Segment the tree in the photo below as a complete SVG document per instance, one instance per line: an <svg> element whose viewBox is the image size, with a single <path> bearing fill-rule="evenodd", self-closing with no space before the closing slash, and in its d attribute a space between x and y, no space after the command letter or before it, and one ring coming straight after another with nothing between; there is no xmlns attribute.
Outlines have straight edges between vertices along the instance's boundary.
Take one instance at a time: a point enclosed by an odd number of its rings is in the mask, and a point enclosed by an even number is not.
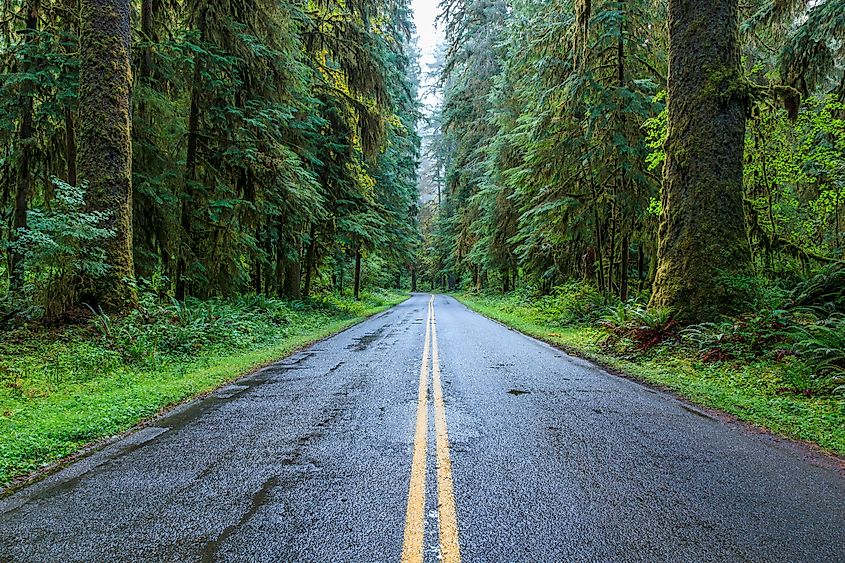
<svg viewBox="0 0 845 563"><path fill-rule="evenodd" d="M80 14L80 37L81 55L79 105L79 142L78 165L80 177L89 184L87 205L90 211L105 212L108 216L105 227L114 232L114 236L104 243L108 270L106 274L90 281L89 298L104 308L114 310L122 309L134 302L135 296L132 281L134 277L132 242L132 209L130 106L131 75L130 60L130 2L126 0L82 0Z"/></svg>
<svg viewBox="0 0 845 563"><path fill-rule="evenodd" d="M669 25L668 132L659 236L658 266L651 305L673 308L680 319L702 321L730 308L732 297L724 281L725 275L748 272L751 261L743 212L743 150L746 121L747 90L740 67L737 0L715 0L708 2L693 0L669 0Z"/></svg>

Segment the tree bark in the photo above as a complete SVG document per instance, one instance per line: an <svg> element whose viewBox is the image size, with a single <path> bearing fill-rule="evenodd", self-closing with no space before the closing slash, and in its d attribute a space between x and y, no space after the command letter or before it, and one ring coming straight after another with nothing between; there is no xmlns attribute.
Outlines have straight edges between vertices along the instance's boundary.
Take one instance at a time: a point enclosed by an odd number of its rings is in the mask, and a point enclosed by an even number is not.
<svg viewBox="0 0 845 563"><path fill-rule="evenodd" d="M180 219L182 229L176 279L176 299L180 301L184 300L187 294L187 279L190 259L193 254L192 204L194 199L194 186L197 176L197 163L198 159L201 95L200 84L202 73L200 60L195 59L191 91L191 103L189 113L186 160L185 181L185 192L182 197ZM204 41L206 8L202 8L198 20L200 39Z"/></svg>
<svg viewBox="0 0 845 563"><path fill-rule="evenodd" d="M305 277L303 295L307 298L311 294L312 278L315 265L317 244L316 237L316 226L312 223L309 233L309 244L306 255Z"/></svg>
<svg viewBox="0 0 845 563"><path fill-rule="evenodd" d="M345 272L346 263L346 256L345 252L340 255L340 261L338 269L338 291L341 298L344 294Z"/></svg>
<svg viewBox="0 0 845 563"><path fill-rule="evenodd" d="M623 234L621 244L621 260L619 276L620 276L620 299L624 302L628 300L629 284L628 274L630 257L629 254L629 247L630 245L628 232Z"/></svg>
<svg viewBox="0 0 845 563"><path fill-rule="evenodd" d="M354 298L356 301L360 300L361 278L361 258L360 243L356 245L355 258L355 266L354 289Z"/></svg>
<svg viewBox="0 0 845 563"><path fill-rule="evenodd" d="M301 265L299 261L291 263L285 269L285 296L290 299L299 300L302 298L301 289Z"/></svg>
<svg viewBox="0 0 845 563"><path fill-rule="evenodd" d="M669 0L670 68L668 82L668 133L659 237L658 264L652 300L652 306L671 307L680 320L708 320L731 308L732 297L721 279L723 274L747 272L750 268L751 255L745 232L742 198L742 161L746 120L747 94L742 80L738 39L738 0Z"/></svg>
<svg viewBox="0 0 845 563"><path fill-rule="evenodd" d="M82 0L80 7L80 44L79 139L78 168L81 178L88 182L87 206L89 210L109 213L103 225L114 231L114 236L104 243L108 272L97 280L91 280L90 297L99 305L108 310L123 310L135 302L132 238L131 127L130 4L129 0Z"/></svg>
<svg viewBox="0 0 845 563"><path fill-rule="evenodd" d="M285 283L285 271L284 248L283 240L281 237L276 242L274 277L274 288L276 296L280 296L284 295Z"/></svg>
<svg viewBox="0 0 845 563"><path fill-rule="evenodd" d="M148 42L154 40L154 18L155 8L152 0L142 0L141 7L141 29L144 40ZM150 78L152 73L152 49L147 45L143 50L140 70L141 78L145 80Z"/></svg>
<svg viewBox="0 0 845 563"><path fill-rule="evenodd" d="M22 85L21 92L22 113L18 137L21 157L18 167L18 182L14 208L12 241L16 240L18 231L28 227L27 216L29 199L32 189L32 149L31 145L34 134L33 123L33 91L32 82L28 80ZM22 273L19 266L22 257L19 251L14 247L10 253L10 285L13 290L19 289L22 284ZM38 20L38 12L36 3L31 1L27 7L25 34L24 42L29 44L34 36ZM31 64L27 64L24 70L29 73Z"/></svg>
<svg viewBox="0 0 845 563"><path fill-rule="evenodd" d="M69 107L64 109L65 127L65 146L67 173L67 179L66 180L69 185L76 186L78 181L77 178L77 147L75 131L75 125L72 111Z"/></svg>
<svg viewBox="0 0 845 563"><path fill-rule="evenodd" d="M647 277L647 272L644 272L644 261L645 263L644 247L642 241L638 245L638 260L637 264L638 278L638 291L642 292L644 288L644 283Z"/></svg>

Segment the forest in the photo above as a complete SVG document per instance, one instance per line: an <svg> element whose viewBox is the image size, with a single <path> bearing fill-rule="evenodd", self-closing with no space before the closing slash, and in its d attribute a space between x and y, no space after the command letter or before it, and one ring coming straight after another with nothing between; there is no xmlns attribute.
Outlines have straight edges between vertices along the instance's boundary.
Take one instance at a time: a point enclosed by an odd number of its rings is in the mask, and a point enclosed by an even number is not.
<svg viewBox="0 0 845 563"><path fill-rule="evenodd" d="M480 1L444 2L443 20L449 41L440 54L443 98L429 152L434 162L430 175L442 190L445 203L427 222L426 243L433 250L424 269L438 284L500 287L505 292L524 281L546 292L566 281L583 280L622 300L651 291L654 306L669 306L688 320L710 320L736 297L724 276L752 276L793 283L829 266L842 264L845 241L845 203L843 199L845 90L845 4L836 0L805 2L786 0L712 3L643 1Z"/></svg>
<svg viewBox="0 0 845 563"><path fill-rule="evenodd" d="M723 1L457 1L444 1L441 21L447 39L437 58L442 96L427 137L425 176L440 200L423 209L422 220L425 254L420 258L427 285L472 291L485 307L536 319L550 331L575 326L600 327L605 348L622 355L660 353L673 342L695 348L689 354L707 362L767 360L801 365L805 374L780 386L808 394L841 393L845 368L845 46L845 3L838 0L807 2L785 0ZM493 299L491 293L511 294L509 299Z"/></svg>
<svg viewBox="0 0 845 563"><path fill-rule="evenodd" d="M2 3L3 58L0 187L2 279L14 307L55 318L84 304L119 311L131 306L139 291L152 290L179 300L254 293L298 299L329 287L359 291L362 267L375 285L391 286L410 269L417 242L416 158L418 153L416 75L409 7L402 1L328 2L257 0L223 2L152 0L134 2L12 0Z"/></svg>
<svg viewBox="0 0 845 563"><path fill-rule="evenodd" d="M0 342L0 423L18 430L39 416L33 402L60 410L80 388L102 382L101 364L116 378L131 372L143 390L148 372L184 379L185 367L262 349L264 361L279 353L271 338L311 337L401 300L406 290L452 291L470 307L578 353L778 431L845 452L845 0L442 0L437 24L443 37L432 79L438 105L425 109L411 5L401 0L2 0L0 24ZM6 449L0 482L224 381L223 377L170 390L136 410L37 428L31 440Z"/></svg>
<svg viewBox="0 0 845 563"><path fill-rule="evenodd" d="M410 7L405 0L3 0L0 10L0 398L0 484L129 427L167 407L214 388L304 344L336 332L404 298L403 294L378 290L408 283L418 245L418 72Z"/></svg>

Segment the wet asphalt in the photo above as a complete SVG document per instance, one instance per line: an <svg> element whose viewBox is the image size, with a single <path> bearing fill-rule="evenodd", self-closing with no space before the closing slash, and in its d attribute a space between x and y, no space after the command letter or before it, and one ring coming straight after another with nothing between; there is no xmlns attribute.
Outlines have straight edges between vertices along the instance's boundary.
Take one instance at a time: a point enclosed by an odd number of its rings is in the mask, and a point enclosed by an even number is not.
<svg viewBox="0 0 845 563"><path fill-rule="evenodd" d="M466 562L663 561L845 561L845 475L841 461L711 414L668 395L608 373L482 317L447 296L437 296L435 306L461 552ZM401 557L428 295L416 295L404 304L184 407L30 487L0 499L0 561L67 562L162 561L262 561L345 562L398 561ZM426 486L426 561L438 561L436 469L430 429Z"/></svg>

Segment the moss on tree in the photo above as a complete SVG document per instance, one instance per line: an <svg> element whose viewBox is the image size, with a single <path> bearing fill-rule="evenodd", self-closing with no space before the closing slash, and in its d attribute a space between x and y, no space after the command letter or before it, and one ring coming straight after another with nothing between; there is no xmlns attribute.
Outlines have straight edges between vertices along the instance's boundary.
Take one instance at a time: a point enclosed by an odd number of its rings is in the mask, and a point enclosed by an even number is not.
<svg viewBox="0 0 845 563"><path fill-rule="evenodd" d="M746 115L747 91L741 80L738 38L738 0L715 0L707 3L694 0L670 0L669 8L670 57L668 123L658 262L652 305L675 308L679 319L703 321L731 308L732 297L721 280L725 274L745 272L749 267L751 258L745 228L743 209L742 162Z"/></svg>
<svg viewBox="0 0 845 563"><path fill-rule="evenodd" d="M132 245L132 213L130 96L131 92L130 43L130 5L128 0L82 0L80 8L80 35L81 57L79 103L79 136L78 169L80 178L89 183L88 209L109 212L108 226L116 234L105 247L107 263L110 267L106 275L90 282L89 298L109 310L119 310L131 304L135 298L132 280L134 276Z"/></svg>

